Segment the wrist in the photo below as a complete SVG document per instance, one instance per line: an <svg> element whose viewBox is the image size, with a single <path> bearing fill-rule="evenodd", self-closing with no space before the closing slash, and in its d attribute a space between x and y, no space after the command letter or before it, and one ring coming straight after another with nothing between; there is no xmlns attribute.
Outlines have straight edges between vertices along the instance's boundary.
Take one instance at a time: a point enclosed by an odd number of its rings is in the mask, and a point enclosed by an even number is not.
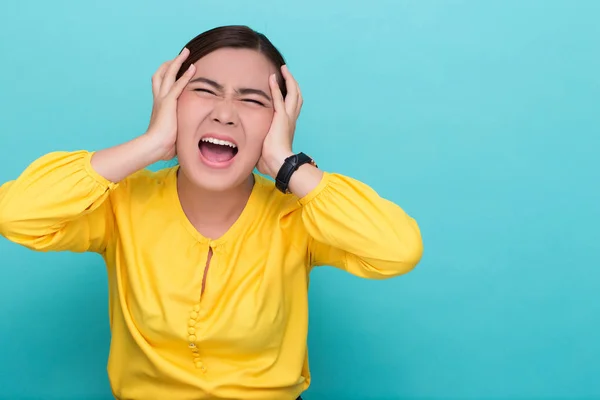
<svg viewBox="0 0 600 400"><path fill-rule="evenodd" d="M145 159L149 160L151 164L165 159L166 155L173 152L174 148L172 141L165 141L160 135L156 134L149 130L144 134L135 139L138 141L139 149Z"/></svg>
<svg viewBox="0 0 600 400"><path fill-rule="evenodd" d="M303 195L309 187L317 186L322 176L321 172L312 158L304 153L301 152L297 154L291 154L282 161L281 165L275 175L275 184L277 189L284 193L293 193L297 195Z"/></svg>
<svg viewBox="0 0 600 400"><path fill-rule="evenodd" d="M269 176L276 179L278 173L287 158L295 154L291 151L286 151L278 152L266 157L266 162Z"/></svg>
<svg viewBox="0 0 600 400"><path fill-rule="evenodd" d="M144 135L140 135L133 139L124 143L105 149L100 150L95 152L91 160L91 167L99 174L110 182L117 183L121 181L137 171L147 167L160 159L159 154L153 140Z"/></svg>

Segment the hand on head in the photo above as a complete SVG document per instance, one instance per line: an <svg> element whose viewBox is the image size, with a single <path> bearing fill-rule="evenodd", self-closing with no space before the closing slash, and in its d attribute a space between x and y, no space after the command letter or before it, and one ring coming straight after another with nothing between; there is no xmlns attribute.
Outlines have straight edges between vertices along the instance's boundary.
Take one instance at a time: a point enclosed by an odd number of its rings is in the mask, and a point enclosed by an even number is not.
<svg viewBox="0 0 600 400"><path fill-rule="evenodd" d="M176 154L175 145L177 137L177 101L183 90L194 75L195 70L195 66L192 62L186 72L176 81L176 76L182 64L190 54L189 49L186 48L175 58L162 64L152 77L153 107L147 134L150 137L156 140L158 146L164 149L164 153L161 158L163 160L169 160L175 157Z"/></svg>
<svg viewBox="0 0 600 400"><path fill-rule="evenodd" d="M272 123L263 143L262 153L257 165L259 172L275 178L279 169L287 157L293 154L292 149L292 145L296 127L296 123L302 108L303 100L301 92L298 84L285 64L281 69L285 82L287 90L287 94L284 100L275 74L270 76L270 88L274 106L274 114Z"/></svg>

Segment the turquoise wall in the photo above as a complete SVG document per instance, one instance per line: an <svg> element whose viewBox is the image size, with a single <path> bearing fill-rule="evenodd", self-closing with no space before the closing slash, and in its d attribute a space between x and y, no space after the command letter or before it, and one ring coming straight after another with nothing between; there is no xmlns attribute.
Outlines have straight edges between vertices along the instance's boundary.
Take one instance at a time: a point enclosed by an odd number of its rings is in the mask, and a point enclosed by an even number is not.
<svg viewBox="0 0 600 400"><path fill-rule="evenodd" d="M439 0L435 1L192 1L7 1L0 4L0 182L12 179L35 158L51 150L98 149L127 140L145 131L151 106L150 76L162 61L172 57L192 36L217 25L242 23L266 33L283 52L302 87L306 102L298 127L296 148L314 156L322 168L363 179L418 219L424 236L425 254L419 268L404 277L382 282L366 281L326 267L312 274L310 353L314 382L305 399L450 399L600 398L600 253L598 244L600 212L600 1ZM109 342L106 277L101 259L96 255L40 254L28 251L1 239L0 250L0 399L110 399L105 367Z"/></svg>

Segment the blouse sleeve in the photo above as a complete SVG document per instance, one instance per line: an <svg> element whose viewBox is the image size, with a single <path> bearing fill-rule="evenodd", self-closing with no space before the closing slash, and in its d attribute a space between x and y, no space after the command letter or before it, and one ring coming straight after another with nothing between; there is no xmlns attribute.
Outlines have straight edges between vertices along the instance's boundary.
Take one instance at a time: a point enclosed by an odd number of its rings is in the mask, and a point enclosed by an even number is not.
<svg viewBox="0 0 600 400"><path fill-rule="evenodd" d="M310 237L309 244L309 254L312 266L327 265L340 268L356 276L374 279L382 279L400 275L410 271L416 266L422 257L423 247L420 230L415 220L394 203L381 197L370 186L351 178L336 174L325 173L322 181L312 192L299 200L302 207L302 219Z"/></svg>
<svg viewBox="0 0 600 400"><path fill-rule="evenodd" d="M107 180L91 168L92 152L78 151L75 152L56 152L47 154L39 158L26 168L17 179L7 182L0 187L0 234L11 241L37 251L104 252L114 223L108 194L118 185Z"/></svg>

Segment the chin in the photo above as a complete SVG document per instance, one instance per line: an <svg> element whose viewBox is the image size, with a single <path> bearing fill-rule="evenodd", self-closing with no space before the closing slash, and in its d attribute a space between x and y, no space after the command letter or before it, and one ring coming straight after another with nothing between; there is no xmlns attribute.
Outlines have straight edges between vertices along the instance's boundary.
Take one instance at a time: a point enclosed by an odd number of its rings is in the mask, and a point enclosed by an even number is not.
<svg viewBox="0 0 600 400"><path fill-rule="evenodd" d="M185 174L185 179L200 189L213 192L225 192L236 188L246 183L252 174L254 167L242 165L234 162L226 168L215 168L205 164L197 159L190 159L184 156L179 158L180 166L180 173Z"/></svg>

